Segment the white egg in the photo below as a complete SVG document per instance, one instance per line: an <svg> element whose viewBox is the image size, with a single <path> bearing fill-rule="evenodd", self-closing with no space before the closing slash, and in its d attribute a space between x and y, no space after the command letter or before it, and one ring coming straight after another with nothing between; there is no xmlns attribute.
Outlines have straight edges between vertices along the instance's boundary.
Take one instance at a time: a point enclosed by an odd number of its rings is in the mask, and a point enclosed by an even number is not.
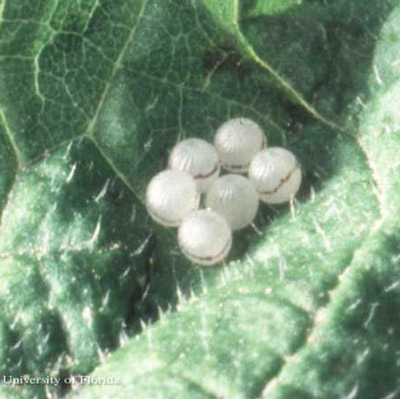
<svg viewBox="0 0 400 399"><path fill-rule="evenodd" d="M200 195L196 183L191 175L186 172L173 170L165 170L154 176L147 187L146 198L146 207L151 217L157 222L165 226L173 227L179 225L183 218L198 208L200 200Z"/></svg>
<svg viewBox="0 0 400 399"><path fill-rule="evenodd" d="M272 147L257 154L252 161L249 168L249 178L253 183L258 193L260 200L267 203L277 204L289 201L297 192L301 184L302 177L300 165L293 153L283 148L276 147Z"/></svg>
<svg viewBox="0 0 400 399"><path fill-rule="evenodd" d="M178 242L183 254L193 262L199 264L207 266L222 262L229 252L232 242L232 233L226 220L220 215L214 211L209 209L205 210L198 210L193 212L182 221L178 231Z"/></svg>
<svg viewBox="0 0 400 399"><path fill-rule="evenodd" d="M252 158L266 146L266 141L264 133L258 124L251 120L246 118L234 118L226 122L218 129L214 140L214 144L218 154L222 166L229 171L237 173L243 173L247 171Z"/></svg>
<svg viewBox="0 0 400 399"><path fill-rule="evenodd" d="M218 155L214 147L209 143L201 139L195 138L191 138L179 142L173 149L170 155L168 164L170 169L185 171L191 174L197 183L200 191L205 192L213 181L219 176L220 168Z"/></svg>
<svg viewBox="0 0 400 399"><path fill-rule="evenodd" d="M257 212L259 203L258 199L258 195L253 185L250 180L240 175L232 174L228 174L217 179L212 185L206 194L205 205L225 217L232 230L238 230L247 226L253 221Z"/></svg>

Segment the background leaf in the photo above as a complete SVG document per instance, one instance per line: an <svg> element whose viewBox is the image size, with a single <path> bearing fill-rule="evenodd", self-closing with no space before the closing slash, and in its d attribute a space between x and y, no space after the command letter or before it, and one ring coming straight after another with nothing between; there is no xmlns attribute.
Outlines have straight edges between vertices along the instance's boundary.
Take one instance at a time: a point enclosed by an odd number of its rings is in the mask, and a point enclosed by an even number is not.
<svg viewBox="0 0 400 399"><path fill-rule="evenodd" d="M212 397L245 398L289 398L396 397L398 391L397 286L398 244L397 212L397 92L398 1L328 1L280 2L261 0L242 3L231 1L100 1L38 2L3 0L1 7L0 44L0 97L2 225L0 232L0 301L4 307L0 320L0 352L2 375L84 375L103 363L91 376L120 378L120 384L87 386L68 396L82 398L135 397L164 398ZM206 269L194 267L178 252L174 231L158 227L150 221L143 204L145 187L152 175L164 168L170 148L181 138L196 136L211 140L217 127L226 119L239 115L253 118L265 129L269 145L287 146L295 152L304 167L304 184L294 208L262 206L256 221L260 234L250 228L235 235L233 251L225 266ZM4 387L0 395L31 398L61 397L70 387ZM106 356L121 345L110 358Z"/></svg>

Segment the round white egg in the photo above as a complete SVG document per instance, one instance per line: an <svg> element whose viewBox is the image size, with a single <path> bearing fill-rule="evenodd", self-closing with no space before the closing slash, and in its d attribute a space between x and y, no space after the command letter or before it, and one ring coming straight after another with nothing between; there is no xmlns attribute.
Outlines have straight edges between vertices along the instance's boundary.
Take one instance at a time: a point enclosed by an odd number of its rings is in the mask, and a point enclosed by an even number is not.
<svg viewBox="0 0 400 399"><path fill-rule="evenodd" d="M200 191L205 192L214 180L218 178L220 170L220 167L218 155L214 147L209 143L204 140L196 138L191 138L179 142L173 149L170 155L168 165L170 169L185 171L191 174L197 183Z"/></svg>
<svg viewBox="0 0 400 399"><path fill-rule="evenodd" d="M171 227L175 227L179 225L183 218L198 208L200 200L200 194L196 183L192 176L186 172L174 170L165 170L153 177L148 186L146 194L146 207L151 217L157 222L165 226Z"/></svg>
<svg viewBox="0 0 400 399"><path fill-rule="evenodd" d="M229 171L236 173L243 173L247 171L251 161L256 154L264 149L266 145L266 141L264 133L258 124L251 120L246 118L234 118L226 122L217 130L214 141L214 145L217 151L222 166Z"/></svg>
<svg viewBox="0 0 400 399"><path fill-rule="evenodd" d="M209 209L198 210L193 212L184 219L181 224L178 231L178 243L184 255L193 262L199 264L207 266L216 264L222 262L228 254L230 250L232 242L232 233L226 220L220 215L214 211Z"/></svg>
<svg viewBox="0 0 400 399"><path fill-rule="evenodd" d="M301 168L294 154L286 149L277 147L271 147L257 154L252 161L249 168L249 178L253 183L261 201L273 204L277 204L289 201L297 192L301 184L302 177Z"/></svg>
<svg viewBox="0 0 400 399"><path fill-rule="evenodd" d="M258 195L253 185L250 180L240 175L232 174L228 174L217 179L212 185L206 195L205 205L225 217L232 230L239 230L249 225L254 219L257 212L259 203L258 199Z"/></svg>

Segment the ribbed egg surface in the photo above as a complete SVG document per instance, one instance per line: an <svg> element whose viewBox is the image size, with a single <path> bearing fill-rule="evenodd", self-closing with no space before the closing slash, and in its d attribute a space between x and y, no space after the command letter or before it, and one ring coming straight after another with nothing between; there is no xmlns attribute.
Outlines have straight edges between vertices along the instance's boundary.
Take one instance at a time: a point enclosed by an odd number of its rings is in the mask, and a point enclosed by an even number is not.
<svg viewBox="0 0 400 399"><path fill-rule="evenodd" d="M181 222L183 218L198 208L200 200L200 195L196 183L189 173L175 170L166 170L154 176L147 187L146 198L146 206L149 213L152 218L159 223L165 226L174 227L178 226Z"/></svg>
<svg viewBox="0 0 400 399"><path fill-rule="evenodd" d="M240 175L232 174L228 174L217 179L212 185L206 195L205 205L225 217L232 230L238 230L243 228L250 224L254 220L259 205L257 192L251 182L246 178Z"/></svg>
<svg viewBox="0 0 400 399"><path fill-rule="evenodd" d="M232 233L226 220L220 215L212 210L204 210L198 210L193 212L184 219L181 224L178 231L178 242L183 254L193 262L207 266L213 265L222 261L228 255L232 242Z"/></svg>
<svg viewBox="0 0 400 399"><path fill-rule="evenodd" d="M275 204L281 203L289 201L297 192L301 184L302 177L301 168L294 154L284 148L276 147L272 147L257 154L252 161L249 168L249 178L253 183L261 201L268 203Z"/></svg>
<svg viewBox="0 0 400 399"><path fill-rule="evenodd" d="M179 142L173 149L170 155L168 165L170 169L185 171L191 174L197 183L200 191L205 192L216 178L218 177L220 170L218 154L213 146L204 140L196 138L191 138Z"/></svg>
<svg viewBox="0 0 400 399"><path fill-rule="evenodd" d="M247 171L252 158L266 146L266 141L264 133L258 124L251 120L246 118L234 118L224 123L217 131L214 140L214 145L218 153L221 164L228 171L236 173L244 173Z"/></svg>

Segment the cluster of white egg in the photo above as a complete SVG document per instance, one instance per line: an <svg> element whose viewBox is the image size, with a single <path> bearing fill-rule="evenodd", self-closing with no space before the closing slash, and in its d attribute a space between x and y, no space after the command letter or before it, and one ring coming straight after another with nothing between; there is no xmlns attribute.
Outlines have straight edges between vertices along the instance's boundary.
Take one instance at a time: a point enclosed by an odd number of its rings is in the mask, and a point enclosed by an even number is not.
<svg viewBox="0 0 400 399"><path fill-rule="evenodd" d="M259 200L267 203L276 204L289 201L297 192L301 183L301 168L294 155L286 149L277 147L266 148L266 140L263 130L253 121L246 118L234 118L226 122L217 130L214 141L214 146L204 140L193 138L181 141L173 149L169 158L168 169L154 176L147 187L146 204L149 213L154 220L165 226L178 228L178 242L182 252L193 262L203 265L212 265L220 262L228 255L232 242L232 231L241 229L252 223L258 210ZM205 209L199 209L201 194L204 194ZM230 173L219 177L221 166ZM248 178L243 176L237 173L248 173Z"/></svg>

